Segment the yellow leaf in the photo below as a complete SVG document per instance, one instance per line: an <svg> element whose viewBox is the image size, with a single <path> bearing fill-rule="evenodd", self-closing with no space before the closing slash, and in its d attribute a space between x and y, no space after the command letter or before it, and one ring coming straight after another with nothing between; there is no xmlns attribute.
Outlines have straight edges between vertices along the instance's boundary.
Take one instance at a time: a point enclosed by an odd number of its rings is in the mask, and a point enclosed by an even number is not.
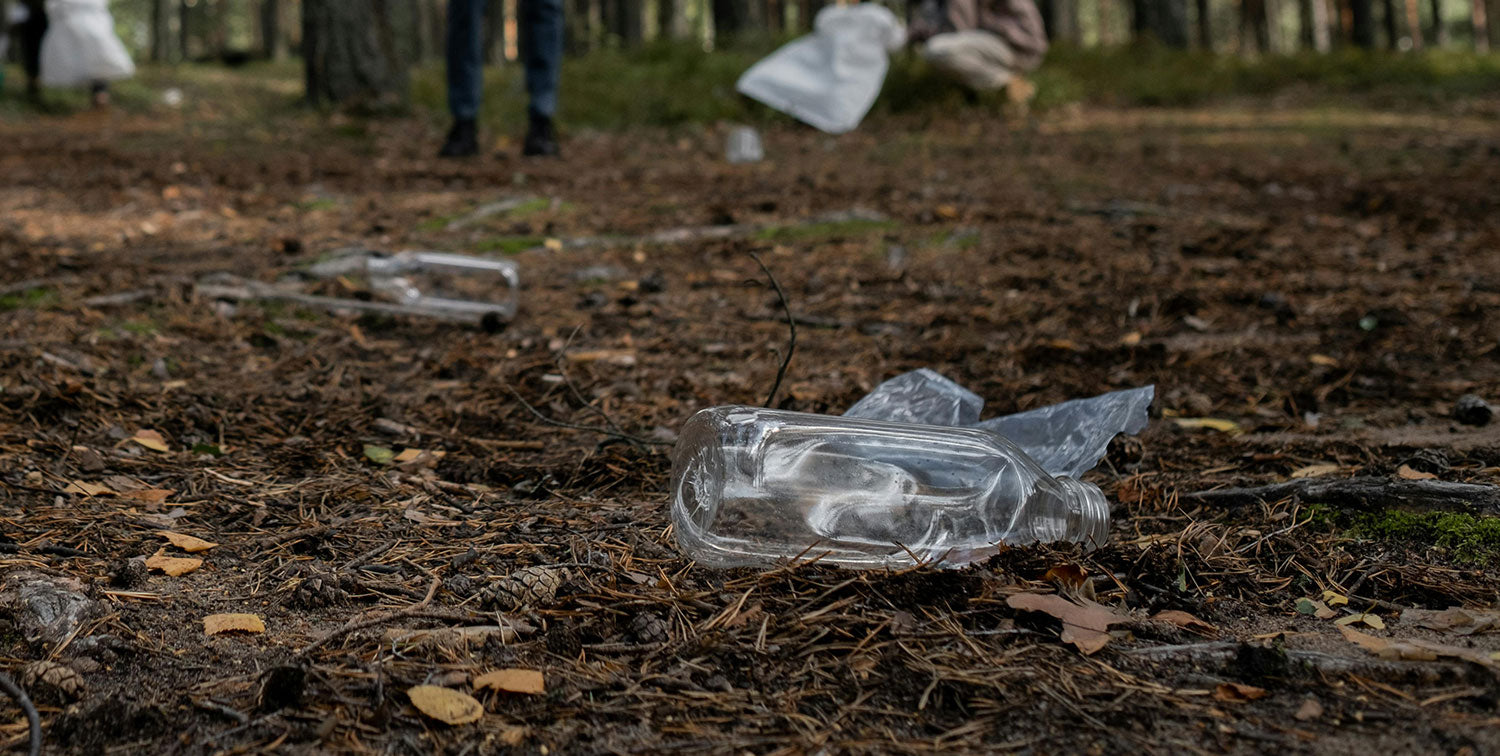
<svg viewBox="0 0 1500 756"><path fill-rule="evenodd" d="M1138 345L1142 340L1142 333L1138 332L1131 332L1122 337L1121 344L1128 347L1132 347Z"/></svg>
<svg viewBox="0 0 1500 756"><path fill-rule="evenodd" d="M536 670L509 668L492 671L474 678L473 684L476 689L488 688L499 691L527 694L541 694L545 692L544 674Z"/></svg>
<svg viewBox="0 0 1500 756"><path fill-rule="evenodd" d="M954 219L959 216L959 212L958 208L952 205L947 204L937 206L934 210L934 214L938 217L944 219Z"/></svg>
<svg viewBox="0 0 1500 756"><path fill-rule="evenodd" d="M563 244L561 240L556 238L547 238L544 242L544 247L551 251L562 251L563 247Z"/></svg>
<svg viewBox="0 0 1500 756"><path fill-rule="evenodd" d="M138 431L130 440L146 448L160 452L168 452L170 449L161 434L153 430L143 430Z"/></svg>
<svg viewBox="0 0 1500 756"><path fill-rule="evenodd" d="M64 493L74 493L92 497L95 496L114 496L118 493L106 486L79 480L71 483L64 489Z"/></svg>
<svg viewBox="0 0 1500 756"><path fill-rule="evenodd" d="M408 689L407 694L414 707L427 716L450 725L459 725L479 721L484 715L483 705L472 697L462 692L438 686L428 685L419 685Z"/></svg>
<svg viewBox="0 0 1500 756"><path fill-rule="evenodd" d="M1342 469L1340 465L1334 464L1317 464L1299 468L1291 473L1291 478L1296 479L1325 476L1339 472Z"/></svg>
<svg viewBox="0 0 1500 756"><path fill-rule="evenodd" d="M193 536L164 530L161 535L174 545L190 553L198 553L214 548L219 544Z"/></svg>
<svg viewBox="0 0 1500 756"><path fill-rule="evenodd" d="M1362 622L1373 629L1382 630L1386 629L1386 626L1382 619L1377 615L1367 613L1360 615Z"/></svg>
<svg viewBox="0 0 1500 756"><path fill-rule="evenodd" d="M1349 602L1348 598L1331 590L1324 590L1322 596L1325 603L1330 606L1334 606L1347 605Z"/></svg>
<svg viewBox="0 0 1500 756"><path fill-rule="evenodd" d="M262 619L255 614L230 613L210 615L203 618L204 631L206 635L214 635L240 632L254 634L264 633L265 629Z"/></svg>
<svg viewBox="0 0 1500 756"><path fill-rule="evenodd" d="M1426 480L1435 479L1437 476L1433 474L1419 471L1403 464L1398 468L1397 473L1398 477L1407 480Z"/></svg>
<svg viewBox="0 0 1500 756"><path fill-rule="evenodd" d="M1239 424L1229 420L1214 418L1178 418L1174 421L1179 427L1191 429L1210 429L1226 433L1235 434L1240 433L1242 429Z"/></svg>
<svg viewBox="0 0 1500 756"><path fill-rule="evenodd" d="M145 563L148 569L157 570L174 577L190 573L200 568L203 563L203 559L195 558L169 557L159 553L148 558Z"/></svg>
<svg viewBox="0 0 1500 756"><path fill-rule="evenodd" d="M1308 356L1308 361L1316 365L1328 367L1338 367L1338 362L1335 358L1321 354L1313 354Z"/></svg>

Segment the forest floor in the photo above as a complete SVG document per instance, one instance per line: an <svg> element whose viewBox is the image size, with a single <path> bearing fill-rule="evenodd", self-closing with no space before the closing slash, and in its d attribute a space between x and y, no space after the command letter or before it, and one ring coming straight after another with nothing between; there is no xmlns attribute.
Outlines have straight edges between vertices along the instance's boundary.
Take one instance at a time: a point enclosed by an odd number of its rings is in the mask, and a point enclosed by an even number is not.
<svg viewBox="0 0 1500 756"><path fill-rule="evenodd" d="M1500 102L1482 100L1414 111L1302 95L1175 109L1068 107L1016 122L987 113L887 115L838 140L786 123L765 128L766 162L728 166L723 125L567 133L563 160L519 159L513 138L492 140L502 152L462 163L432 158L441 132L421 119L358 121L289 114L249 124L224 103L0 119L0 661L38 700L49 753L956 753L1500 753L1500 512L1485 495L1396 501L1422 480L1500 485L1500 424L1460 424L1451 410L1465 393L1500 400ZM764 401L788 344L787 320L752 251L786 290L799 339L777 406L838 414L886 377L929 366L987 398L987 416L1149 383L1158 387L1151 425L1087 476L1115 503L1110 544L1098 550L1018 547L968 571L854 572L813 564L764 571L699 568L676 551L667 520L668 441L697 408ZM193 285L216 272L266 282L349 245L507 254L521 265L520 315L501 332L418 319L343 315L279 303L214 302ZM1349 478L1372 483L1357 495L1190 496L1209 489ZM1077 627L1012 605L1054 591ZM207 634L206 616L253 614L264 630ZM27 740L19 708L0 702L6 748ZM428 684L481 711L446 710ZM624 431L611 434L563 428L542 420Z"/></svg>

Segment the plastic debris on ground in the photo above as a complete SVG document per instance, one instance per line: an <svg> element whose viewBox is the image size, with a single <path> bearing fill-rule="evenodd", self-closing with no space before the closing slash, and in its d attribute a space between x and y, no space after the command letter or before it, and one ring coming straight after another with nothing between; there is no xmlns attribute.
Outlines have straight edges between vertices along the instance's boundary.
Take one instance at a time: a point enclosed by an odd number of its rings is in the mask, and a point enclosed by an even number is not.
<svg viewBox="0 0 1500 756"><path fill-rule="evenodd" d="M747 126L736 126L731 130L727 140L726 149L726 160L731 164L744 164L760 162L765 156L762 141L759 134L754 128Z"/></svg>
<svg viewBox="0 0 1500 756"><path fill-rule="evenodd" d="M1098 464L1115 434L1141 432L1155 391L1150 385L981 421L983 398L936 372L924 368L885 381L840 418L746 407L716 407L698 413L687 423L673 452L672 515L679 545L694 559L711 566L771 565L793 558L857 568L898 568L920 564L957 567L992 556L1003 543L1072 542L1091 547L1102 545L1108 535L1109 507L1099 487L1077 478Z"/></svg>
<svg viewBox="0 0 1500 756"><path fill-rule="evenodd" d="M410 251L389 255L358 249L340 251L275 284L243 280L229 276L213 276L198 282L197 289L203 296L229 300L258 299L286 301L331 310L417 316L480 325L495 330L512 320L517 310L518 267L515 262L440 252ZM307 293L300 285L308 279L339 281L357 291L364 290L372 299L333 297Z"/></svg>

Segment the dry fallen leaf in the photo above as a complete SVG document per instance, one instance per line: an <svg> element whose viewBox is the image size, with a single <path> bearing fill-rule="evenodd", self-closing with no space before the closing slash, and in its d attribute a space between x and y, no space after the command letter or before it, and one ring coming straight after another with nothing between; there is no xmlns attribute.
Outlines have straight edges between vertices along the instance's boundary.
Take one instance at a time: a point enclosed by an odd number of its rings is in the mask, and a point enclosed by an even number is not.
<svg viewBox="0 0 1500 756"><path fill-rule="evenodd" d="M240 632L254 634L264 633L265 629L262 619L255 614L229 613L210 615L203 618L204 631L206 635L214 635Z"/></svg>
<svg viewBox="0 0 1500 756"><path fill-rule="evenodd" d="M1106 607L1091 602L1082 605L1073 603L1056 594L1043 594L1021 593L1009 597L1006 604L1018 610L1044 612L1060 620L1063 625L1061 640L1074 645L1087 656L1105 647L1110 639L1108 629L1111 624L1128 622L1130 618L1118 614Z"/></svg>
<svg viewBox="0 0 1500 756"><path fill-rule="evenodd" d="M508 727L499 733L499 739L505 744L513 747L518 745L524 740L527 733L526 729L522 727Z"/></svg>
<svg viewBox="0 0 1500 756"><path fill-rule="evenodd" d="M545 686L543 673L536 670L509 668L488 672L473 679L473 686L477 689L487 688L499 691L527 694L545 694Z"/></svg>
<svg viewBox="0 0 1500 756"><path fill-rule="evenodd" d="M1165 610L1153 616L1152 620L1164 621L1190 631L1207 636L1217 635L1217 628L1187 612L1176 610Z"/></svg>
<svg viewBox="0 0 1500 756"><path fill-rule="evenodd" d="M1307 358L1310 363L1326 367L1337 367L1339 363L1336 359L1330 356L1321 354L1312 354Z"/></svg>
<svg viewBox="0 0 1500 756"><path fill-rule="evenodd" d="M173 545L190 553L198 553L208 550L220 545L194 536L168 531L162 531L161 535L167 539Z"/></svg>
<svg viewBox="0 0 1500 756"><path fill-rule="evenodd" d="M1087 577L1087 572L1082 566L1071 563L1065 563L1053 567L1044 574L1043 579L1047 581L1056 583L1067 588L1077 588L1083 585Z"/></svg>
<svg viewBox="0 0 1500 756"><path fill-rule="evenodd" d="M1269 695L1265 689L1245 684L1229 682L1219 684L1216 688L1213 697L1218 701L1230 703L1242 703L1259 699Z"/></svg>
<svg viewBox="0 0 1500 756"><path fill-rule="evenodd" d="M1455 658L1493 668L1497 667L1497 660L1482 652L1417 639L1399 640L1382 638L1364 633L1342 625L1339 630L1347 640L1384 659L1391 660L1432 661L1442 657Z"/></svg>
<svg viewBox="0 0 1500 756"><path fill-rule="evenodd" d="M1398 477L1407 480L1428 480L1435 479L1437 476L1433 474L1419 471L1403 464L1397 470Z"/></svg>
<svg viewBox="0 0 1500 756"><path fill-rule="evenodd" d="M1340 465L1334 464L1317 464L1299 468L1291 473L1291 479L1297 479L1330 475L1338 472L1342 469Z"/></svg>
<svg viewBox="0 0 1500 756"><path fill-rule="evenodd" d="M174 577L190 573L200 568L204 560L197 558L168 557L159 552L145 560L145 564L149 570L157 570Z"/></svg>
<svg viewBox="0 0 1500 756"><path fill-rule="evenodd" d="M1330 590L1324 590L1322 594L1323 601L1330 607L1335 606L1348 605L1349 601L1347 597Z"/></svg>
<svg viewBox="0 0 1500 756"><path fill-rule="evenodd" d="M1128 347L1137 346L1141 342L1143 337L1141 333L1136 330L1125 335L1121 340L1121 344Z"/></svg>
<svg viewBox="0 0 1500 756"><path fill-rule="evenodd" d="M144 429L138 431L130 440L146 448L160 452L167 452L171 450L163 437L157 431Z"/></svg>
<svg viewBox="0 0 1500 756"><path fill-rule="evenodd" d="M139 489L141 490L123 491L118 494L121 498L139 501L149 504L161 504L176 491L165 489Z"/></svg>
<svg viewBox="0 0 1500 756"><path fill-rule="evenodd" d="M1376 615L1365 613L1360 613L1346 616L1336 620L1334 624L1341 627L1349 626L1355 623L1360 622L1374 629L1385 629L1385 625L1382 619Z"/></svg>
<svg viewBox="0 0 1500 756"><path fill-rule="evenodd" d="M1500 611L1452 607L1440 611L1417 609L1405 609L1399 618L1403 624L1411 623L1424 628L1464 635L1500 631Z"/></svg>
<svg viewBox="0 0 1500 756"><path fill-rule="evenodd" d="M433 719L451 725L465 724L479 721L484 715L484 709L480 702L468 695L459 691L434 685L419 685L408 689L407 694L412 704L423 714Z"/></svg>
<svg viewBox="0 0 1500 756"><path fill-rule="evenodd" d="M92 497L95 496L117 496L117 492L104 485L96 484L78 480L71 483L64 489L64 493L74 493Z"/></svg>
<svg viewBox="0 0 1500 756"><path fill-rule="evenodd" d="M1328 607L1323 601L1303 597L1298 599L1296 603L1296 608L1299 613L1312 615L1319 619L1326 620L1338 616L1337 612Z"/></svg>
<svg viewBox="0 0 1500 756"><path fill-rule="evenodd" d="M1314 698L1306 698L1302 704L1294 715L1299 721L1308 721L1320 718L1324 712L1324 707Z"/></svg>

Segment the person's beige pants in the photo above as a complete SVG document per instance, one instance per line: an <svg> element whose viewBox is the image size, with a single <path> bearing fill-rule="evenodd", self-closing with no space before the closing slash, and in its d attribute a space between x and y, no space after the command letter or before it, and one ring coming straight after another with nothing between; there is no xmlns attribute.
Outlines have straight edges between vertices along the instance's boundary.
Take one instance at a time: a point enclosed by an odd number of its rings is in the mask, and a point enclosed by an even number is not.
<svg viewBox="0 0 1500 756"><path fill-rule="evenodd" d="M954 77L973 90L997 90L1005 87L1018 72L1014 68L1015 55L1010 46L996 34L981 30L969 30L936 35L929 39L922 49L922 55L934 67Z"/></svg>

